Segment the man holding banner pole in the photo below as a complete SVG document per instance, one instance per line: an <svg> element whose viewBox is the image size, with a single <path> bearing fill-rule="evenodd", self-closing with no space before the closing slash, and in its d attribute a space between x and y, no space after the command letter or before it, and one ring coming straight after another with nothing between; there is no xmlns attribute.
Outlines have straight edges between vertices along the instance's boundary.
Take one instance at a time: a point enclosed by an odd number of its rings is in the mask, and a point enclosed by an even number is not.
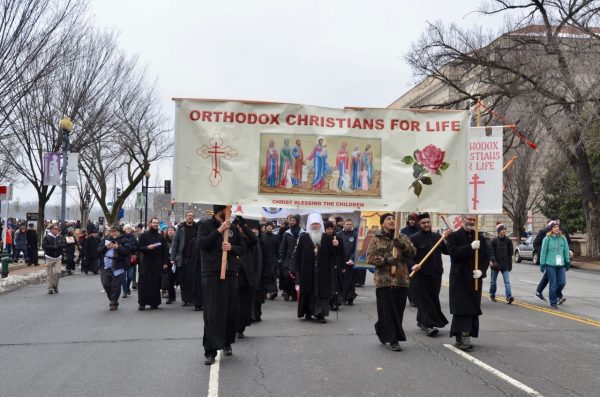
<svg viewBox="0 0 600 397"><path fill-rule="evenodd" d="M211 218L198 224L198 246L201 258L201 278L204 306L204 330L203 343L205 351L205 365L214 364L217 351L223 349L225 356L233 355L231 345L235 342L236 326L239 308L238 293L238 286L239 256L243 255L245 250L237 229L231 227L231 222L226 217L226 205L213 205L213 218ZM225 279L220 279L222 257L223 253L227 253ZM228 241L224 241L224 233L228 233Z"/></svg>
<svg viewBox="0 0 600 397"><path fill-rule="evenodd" d="M441 288L443 269L442 254L448 255L447 245L443 242L436 247L436 243L450 234L448 229L443 236L431 230L431 222L429 213L421 213L418 218L419 231L409 237L416 249L416 254L413 260L412 271L418 270L412 275L411 286L413 290L415 302L417 306L417 326L425 332L427 336L434 337L439 333L438 329L447 325L448 321L442 311L439 296ZM433 253L429 254L432 249Z"/></svg>
<svg viewBox="0 0 600 397"><path fill-rule="evenodd" d="M394 238L395 224L395 218L393 213L386 213L380 216L381 229L370 241L367 250L367 262L376 268L374 278L375 283L378 320L375 325L376 334L382 344L389 343L389 349L393 351L402 351L398 342L407 340L402 326L403 316L407 299L409 283L408 270L406 264L415 254L415 248L407 236L401 234L398 238Z"/></svg>
<svg viewBox="0 0 600 397"><path fill-rule="evenodd" d="M481 281L485 276L489 262L488 248L484 236L475 231L477 219L475 214L467 214L462 216L462 228L449 235L446 242L451 260L451 266L449 278L449 289L450 311L453 316L449 335L456 338L456 347L462 350L470 350L474 348L469 337L478 337L479 331L479 317L482 313L481 308L482 282L475 283L474 280ZM476 268L476 254L478 258L479 269Z"/></svg>

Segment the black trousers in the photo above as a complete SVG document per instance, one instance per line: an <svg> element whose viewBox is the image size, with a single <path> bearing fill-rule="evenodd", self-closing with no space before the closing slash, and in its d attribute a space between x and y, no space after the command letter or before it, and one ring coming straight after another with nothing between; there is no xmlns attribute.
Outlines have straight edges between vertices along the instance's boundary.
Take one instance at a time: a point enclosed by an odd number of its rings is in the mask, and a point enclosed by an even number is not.
<svg viewBox="0 0 600 397"><path fill-rule="evenodd" d="M408 292L408 288L394 287L384 287L380 288L376 288L376 299L378 319L375 325L376 334L383 343L391 343L401 341L406 341L406 336L402 326L403 318Z"/></svg>
<svg viewBox="0 0 600 397"><path fill-rule="evenodd" d="M366 269L351 269L354 273L354 280L357 285L364 285L366 281Z"/></svg>
<svg viewBox="0 0 600 397"><path fill-rule="evenodd" d="M203 319L204 317L204 329L203 344L205 351L205 356L216 356L217 351L235 342L236 327L239 309L238 286L238 279L237 275L228 273L225 280L220 280L218 275L202 276L202 286L204 306Z"/></svg>
<svg viewBox="0 0 600 397"><path fill-rule="evenodd" d="M123 279L125 275L124 273L117 276L115 276L112 269L102 269L100 274L101 276L101 282L109 300L110 304L118 304Z"/></svg>
<svg viewBox="0 0 600 397"><path fill-rule="evenodd" d="M239 302L239 308L237 326L237 331L243 333L247 326L251 325L251 317L254 299L253 295L254 289L246 284L245 286L239 286L238 298Z"/></svg>

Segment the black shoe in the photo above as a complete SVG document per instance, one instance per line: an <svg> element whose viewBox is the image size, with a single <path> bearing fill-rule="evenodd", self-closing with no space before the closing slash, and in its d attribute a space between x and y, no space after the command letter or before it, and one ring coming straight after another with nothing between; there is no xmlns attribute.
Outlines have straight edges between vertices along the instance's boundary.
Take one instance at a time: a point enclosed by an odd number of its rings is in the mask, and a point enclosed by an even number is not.
<svg viewBox="0 0 600 397"><path fill-rule="evenodd" d="M72 275L73 274L71 270L68 270L67 273L68 275Z"/></svg>
<svg viewBox="0 0 600 397"><path fill-rule="evenodd" d="M513 303L514 301L514 297L510 297L509 299L508 297L507 304L509 305Z"/></svg>
<svg viewBox="0 0 600 397"><path fill-rule="evenodd" d="M88 275L88 271L85 271L85 274Z"/></svg>
<svg viewBox="0 0 600 397"><path fill-rule="evenodd" d="M237 332L236 335L237 338L241 339L245 338L245 336L243 332Z"/></svg>
<svg viewBox="0 0 600 397"><path fill-rule="evenodd" d="M385 345L386 343L381 336L377 335L379 340L382 345Z"/></svg>
<svg viewBox="0 0 600 397"><path fill-rule="evenodd" d="M132 284L132 288L133 290L137 290L137 282L133 282Z"/></svg>
<svg viewBox="0 0 600 397"><path fill-rule="evenodd" d="M284 292L283 291L282 295L285 301L289 301L290 299L290 295L288 293Z"/></svg>
<svg viewBox="0 0 600 397"><path fill-rule="evenodd" d="M430 337L434 337L438 334L439 330L437 328L433 327L425 329L425 331L426 335Z"/></svg>
<svg viewBox="0 0 600 397"><path fill-rule="evenodd" d="M320 315L316 317L316 320L317 322L322 324L327 323L327 321L324 317L323 315Z"/></svg>
<svg viewBox="0 0 600 397"><path fill-rule="evenodd" d="M145 305L139 305L138 310L142 311L145 310Z"/></svg>
<svg viewBox="0 0 600 397"><path fill-rule="evenodd" d="M348 300L346 303L346 305L351 306L353 305L353 300Z"/></svg>
<svg viewBox="0 0 600 397"><path fill-rule="evenodd" d="M109 310L112 311L118 310L117 309L118 305L114 304L110 304L109 306Z"/></svg>
<svg viewBox="0 0 600 397"><path fill-rule="evenodd" d="M232 356L232 350L231 346L225 346L223 350L225 356Z"/></svg>
<svg viewBox="0 0 600 397"><path fill-rule="evenodd" d="M204 364L207 365L211 365L215 363L215 357L213 356L205 356L205 359Z"/></svg>
<svg viewBox="0 0 600 397"><path fill-rule="evenodd" d="M402 351L402 350L398 342L392 342L391 344L390 342L389 349L392 351Z"/></svg>
<svg viewBox="0 0 600 397"><path fill-rule="evenodd" d="M54 288L54 293L56 294L60 293L59 292L58 288Z"/></svg>
<svg viewBox="0 0 600 397"><path fill-rule="evenodd" d="M50 289L48 290L48 294L54 294L54 290Z"/></svg>
<svg viewBox="0 0 600 397"><path fill-rule="evenodd" d="M309 314L307 314L304 316L304 320L307 321L311 321L312 319L311 315Z"/></svg>
<svg viewBox="0 0 600 397"><path fill-rule="evenodd" d="M422 330L425 331L426 331L426 327L424 326L419 322L417 322L417 327Z"/></svg>
<svg viewBox="0 0 600 397"><path fill-rule="evenodd" d="M158 305L151 305L151 309L156 310L158 309Z"/></svg>
<svg viewBox="0 0 600 397"><path fill-rule="evenodd" d="M558 303L556 304L561 305L566 302L566 298L562 297L558 300Z"/></svg>
<svg viewBox="0 0 600 397"><path fill-rule="evenodd" d="M127 298L128 296L128 294L127 293L123 293L122 298Z"/></svg>
<svg viewBox="0 0 600 397"><path fill-rule="evenodd" d="M171 301L170 299L166 301L166 304L172 304L172 299Z"/></svg>
<svg viewBox="0 0 600 397"><path fill-rule="evenodd" d="M494 297L496 296L489 296L489 300L492 302L497 302L496 298Z"/></svg>
<svg viewBox="0 0 600 397"><path fill-rule="evenodd" d="M203 307L201 306L195 306L195 309L193 310L198 311L202 311L203 309Z"/></svg>

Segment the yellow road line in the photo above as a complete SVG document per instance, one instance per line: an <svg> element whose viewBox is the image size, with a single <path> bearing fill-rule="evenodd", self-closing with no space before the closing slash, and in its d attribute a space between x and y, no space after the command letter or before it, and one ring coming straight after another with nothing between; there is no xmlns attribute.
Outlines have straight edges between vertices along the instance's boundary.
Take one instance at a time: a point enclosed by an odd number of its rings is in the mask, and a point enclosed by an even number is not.
<svg viewBox="0 0 600 397"><path fill-rule="evenodd" d="M515 301L511 304L514 306L519 306L528 309L544 313L563 318L584 324L594 326L600 328L600 321L588 318L573 314L568 313L554 309L544 307L537 305L519 301ZM506 298L498 297L496 299L502 302L506 302ZM449 288L449 284L443 281L442 285ZM482 295L487 298L489 294L483 291Z"/></svg>

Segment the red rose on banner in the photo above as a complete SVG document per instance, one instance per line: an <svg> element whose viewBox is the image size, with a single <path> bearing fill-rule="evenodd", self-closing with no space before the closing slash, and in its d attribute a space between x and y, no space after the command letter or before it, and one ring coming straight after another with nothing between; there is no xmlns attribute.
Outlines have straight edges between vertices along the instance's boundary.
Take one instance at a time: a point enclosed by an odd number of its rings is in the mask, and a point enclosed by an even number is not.
<svg viewBox="0 0 600 397"><path fill-rule="evenodd" d="M415 154L417 161L423 165L426 169L433 173L435 173L439 170L443 163L445 152L439 148L432 144L425 146L422 150L417 150Z"/></svg>
<svg viewBox="0 0 600 397"><path fill-rule="evenodd" d="M447 169L450 165L446 162L444 162L445 153L446 152L432 144L430 144L420 150L415 150L412 156L405 156L401 161L408 165L412 165L413 171L413 177L415 178L408 190L413 189L416 195L420 196L424 185L432 185L433 181L430 174L442 175L442 171Z"/></svg>

